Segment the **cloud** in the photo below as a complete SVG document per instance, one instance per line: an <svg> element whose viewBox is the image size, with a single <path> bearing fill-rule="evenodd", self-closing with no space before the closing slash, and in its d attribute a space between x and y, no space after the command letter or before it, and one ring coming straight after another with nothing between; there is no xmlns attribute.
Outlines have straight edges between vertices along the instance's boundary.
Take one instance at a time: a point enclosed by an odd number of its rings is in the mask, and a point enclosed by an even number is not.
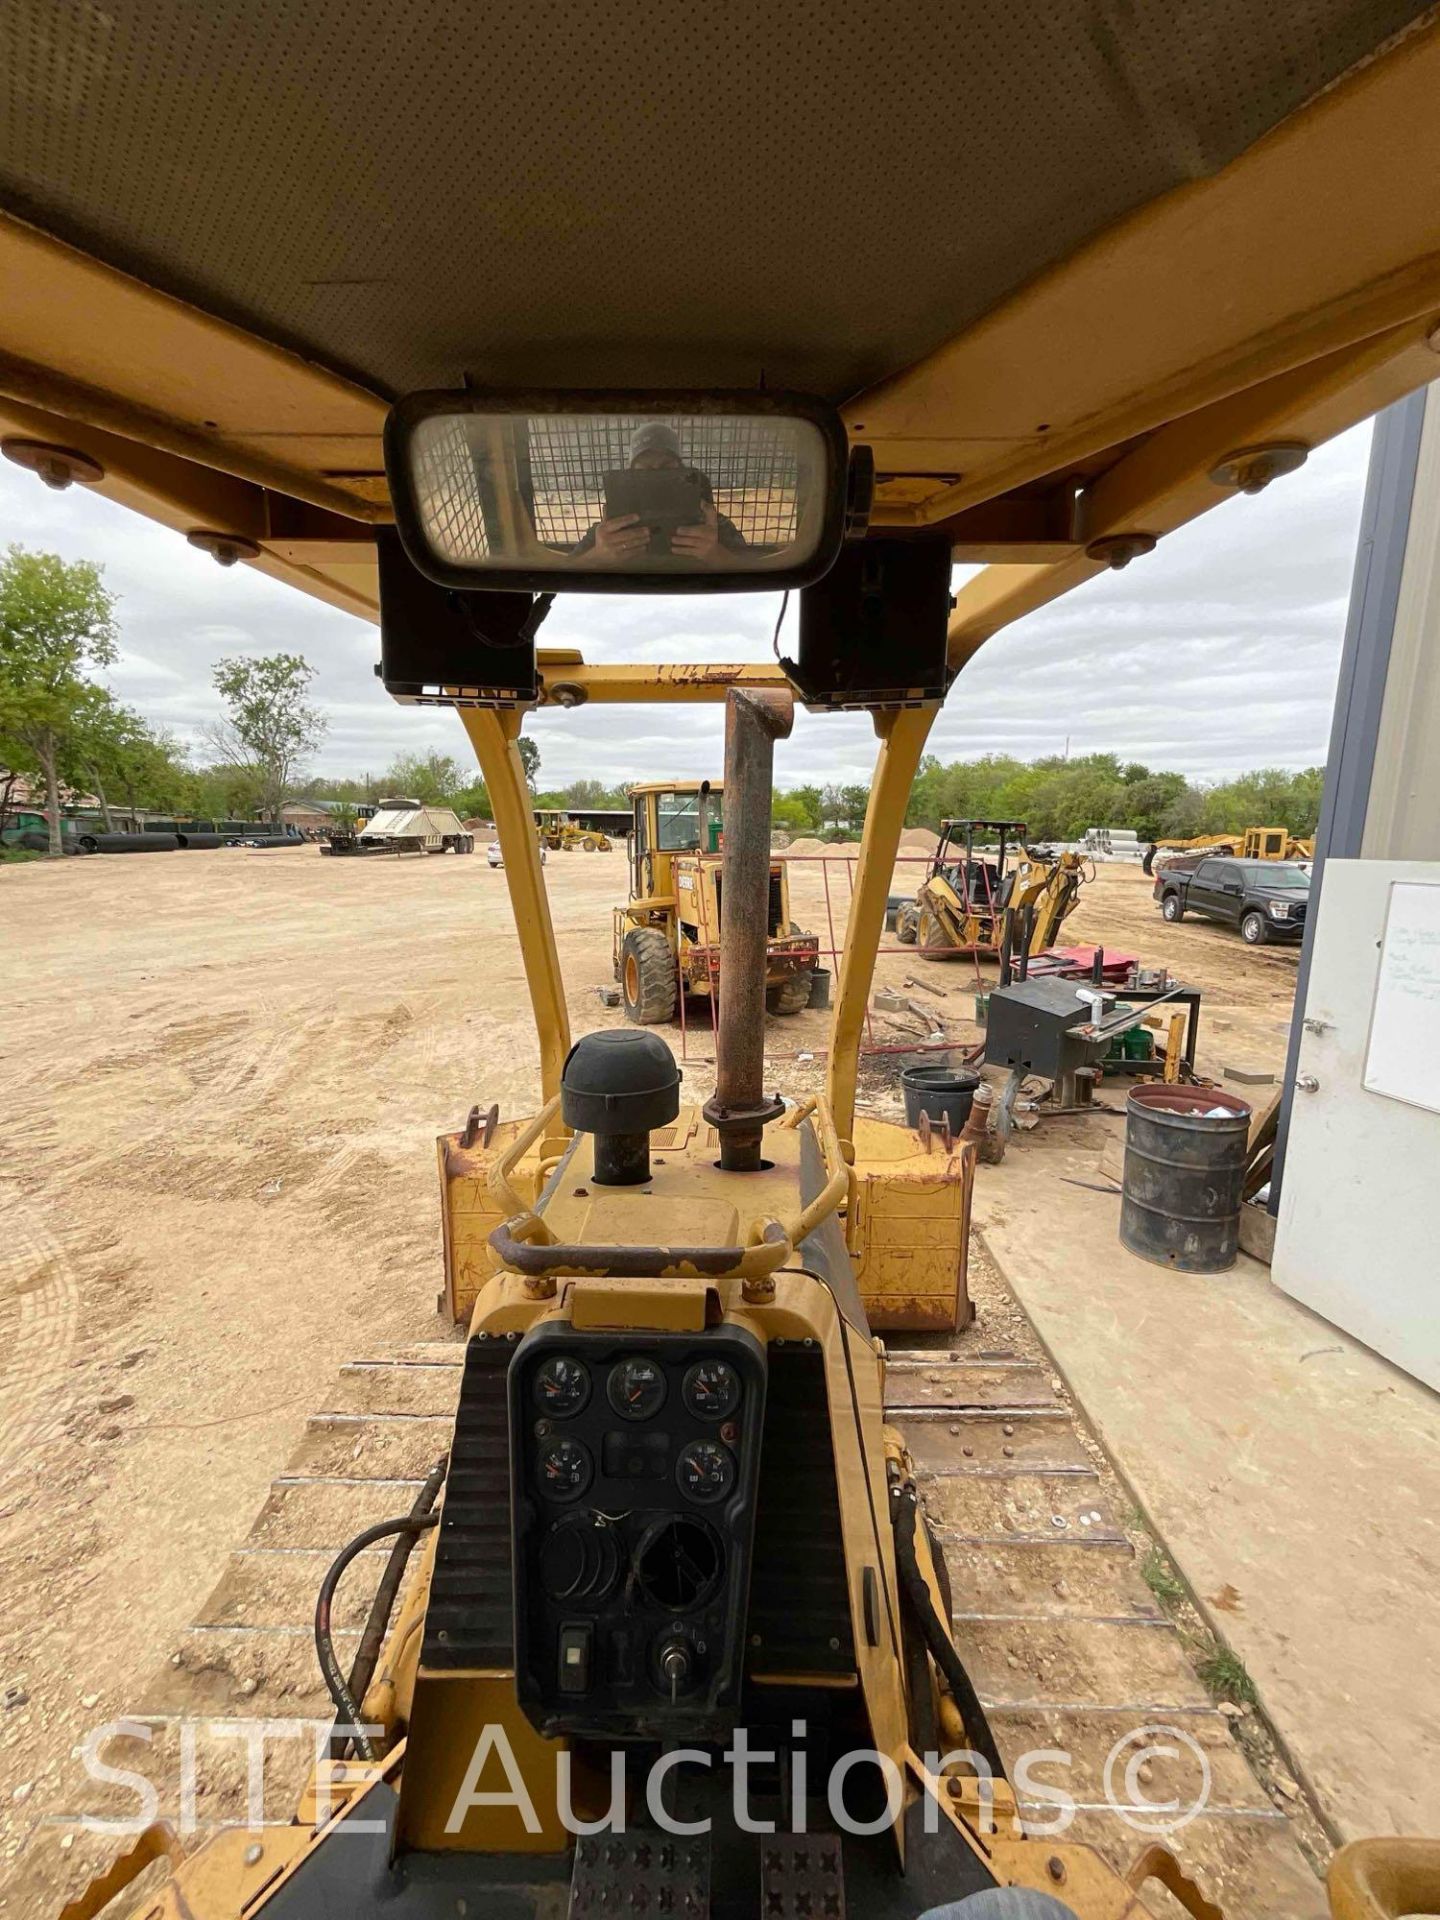
<svg viewBox="0 0 1440 1920"><path fill-rule="evenodd" d="M1318 450L1303 469L1256 498L1237 498L1165 539L1154 554L1090 583L993 638L960 676L931 739L942 758L1104 750L1210 780L1259 764L1316 765L1326 750L1368 455L1368 424ZM0 520L6 539L100 561L116 595L124 652L111 677L119 695L193 745L216 712L210 674L224 654L298 651L316 667L315 693L330 723L316 766L329 773L378 774L402 751L468 753L456 716L444 710L396 707L375 680L376 630L241 566L223 571L179 536L82 490L50 494L29 475L0 462ZM769 657L779 601L772 595L636 599L561 596L540 635L544 645L579 646L590 660L749 660ZM718 772L723 758L720 708L593 708L537 713L525 723L541 748L543 781ZM874 733L865 715L800 716L776 758L781 783L865 780L874 762Z"/></svg>

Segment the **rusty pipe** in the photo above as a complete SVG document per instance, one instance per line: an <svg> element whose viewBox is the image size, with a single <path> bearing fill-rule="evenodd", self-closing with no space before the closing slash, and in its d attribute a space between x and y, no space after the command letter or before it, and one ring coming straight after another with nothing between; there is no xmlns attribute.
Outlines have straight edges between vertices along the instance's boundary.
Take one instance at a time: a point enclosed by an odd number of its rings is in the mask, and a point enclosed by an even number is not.
<svg viewBox="0 0 1440 1920"><path fill-rule="evenodd" d="M732 688L727 696L716 1094L703 1111L720 1136L720 1166L729 1171L759 1170L764 1125L782 1110L764 1094L764 1039L774 742L789 736L793 723L793 697L788 689Z"/></svg>

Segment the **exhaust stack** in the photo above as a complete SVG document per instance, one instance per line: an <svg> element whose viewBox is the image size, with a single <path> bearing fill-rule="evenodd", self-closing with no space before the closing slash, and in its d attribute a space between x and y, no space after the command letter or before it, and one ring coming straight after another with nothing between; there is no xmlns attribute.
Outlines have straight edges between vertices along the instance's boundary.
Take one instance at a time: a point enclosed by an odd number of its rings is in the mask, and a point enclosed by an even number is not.
<svg viewBox="0 0 1440 1920"><path fill-rule="evenodd" d="M704 1119L718 1130L721 1168L739 1172L760 1170L763 1127L783 1110L783 1102L765 1095L763 1082L773 756L775 739L789 737L793 724L793 698L788 690L731 689L727 696L716 1094L704 1109Z"/></svg>

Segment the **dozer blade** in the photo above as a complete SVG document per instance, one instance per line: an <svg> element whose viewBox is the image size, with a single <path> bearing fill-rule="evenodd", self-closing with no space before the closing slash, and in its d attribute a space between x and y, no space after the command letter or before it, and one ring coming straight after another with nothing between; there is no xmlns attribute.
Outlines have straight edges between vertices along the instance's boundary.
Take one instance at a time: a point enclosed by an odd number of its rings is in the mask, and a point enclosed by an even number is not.
<svg viewBox="0 0 1440 1920"><path fill-rule="evenodd" d="M1093 1845L1121 1874L1157 1839L1174 1851L1186 1872L1225 1913L1253 1920L1320 1920L1327 1910L1322 1886L1301 1852L1283 1812L1273 1806L1139 1571L1114 1476L1012 1295L979 1261L978 1321L943 1347L889 1351L886 1368L885 1419L902 1433L914 1464L923 1511L944 1552L951 1582L955 1641L986 1710L1030 1832L1042 1832L1058 1813L1042 1790L1062 1787L1077 1804L1066 1838ZM1173 1831L1157 1830L1175 1816L1157 1811L1166 1800L1188 1807L1208 1769L1204 1809ZM1033 1758L1044 1749L1069 1754L1068 1765ZM1028 1780L1016 1771L1028 1753Z"/></svg>

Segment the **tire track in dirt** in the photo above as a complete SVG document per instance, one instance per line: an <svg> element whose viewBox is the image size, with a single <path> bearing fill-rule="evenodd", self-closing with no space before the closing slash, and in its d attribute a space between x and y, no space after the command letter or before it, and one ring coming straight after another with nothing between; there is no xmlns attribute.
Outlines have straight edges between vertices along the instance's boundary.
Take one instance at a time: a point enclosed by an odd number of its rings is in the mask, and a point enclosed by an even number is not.
<svg viewBox="0 0 1440 1920"><path fill-rule="evenodd" d="M107 1140L63 1157L64 1172L74 1180L97 1184L113 1178L122 1180L151 1151L200 1140L222 1123L228 1126L263 1109L290 1079L299 1074L342 1022L339 1012L325 1009L297 1021L259 1007L260 1018L229 1036L217 1035L189 1054L189 1037L201 1023L192 1023L177 1039L187 1054L183 1068L196 1085L178 1100L157 1099L146 1103L146 1118L119 1146Z"/></svg>
<svg viewBox="0 0 1440 1920"><path fill-rule="evenodd" d="M80 1285L77 1269L67 1250L18 1191L9 1185L0 1192L0 1489L33 1476L35 1455L59 1434L74 1402L72 1363L80 1313Z"/></svg>

